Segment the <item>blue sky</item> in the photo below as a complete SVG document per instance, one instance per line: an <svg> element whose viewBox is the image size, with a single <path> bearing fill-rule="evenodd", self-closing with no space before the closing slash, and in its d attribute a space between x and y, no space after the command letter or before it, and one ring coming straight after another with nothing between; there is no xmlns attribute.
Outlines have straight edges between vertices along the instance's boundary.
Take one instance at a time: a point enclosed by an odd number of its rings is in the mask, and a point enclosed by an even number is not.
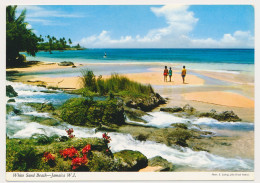
<svg viewBox="0 0 260 183"><path fill-rule="evenodd" d="M28 27L34 29L37 35L51 35L57 37L71 38L74 43L79 43L88 48L170 48L250 48L254 47L254 7L247 5L209 5L177 6L170 5L160 6L140 6L142 5L134 6L125 5L117 6L104 6L99 5L93 6L19 6L18 13L24 8L28 9L26 21L29 23Z"/></svg>

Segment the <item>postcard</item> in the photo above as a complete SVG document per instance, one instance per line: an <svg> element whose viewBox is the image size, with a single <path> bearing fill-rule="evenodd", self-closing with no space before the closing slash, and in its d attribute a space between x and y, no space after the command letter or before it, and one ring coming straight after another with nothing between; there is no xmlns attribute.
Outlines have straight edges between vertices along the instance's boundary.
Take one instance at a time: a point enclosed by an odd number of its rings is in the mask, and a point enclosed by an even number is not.
<svg viewBox="0 0 260 183"><path fill-rule="evenodd" d="M35 4L30 5L14 4L6 4L6 33L6 56L5 103L6 107L5 118L6 137L5 142L5 169L6 181L95 181L130 180L134 181L157 180L254 180L255 162L255 10L253 5L228 5L154 4L111 5L107 4L57 5Z"/></svg>

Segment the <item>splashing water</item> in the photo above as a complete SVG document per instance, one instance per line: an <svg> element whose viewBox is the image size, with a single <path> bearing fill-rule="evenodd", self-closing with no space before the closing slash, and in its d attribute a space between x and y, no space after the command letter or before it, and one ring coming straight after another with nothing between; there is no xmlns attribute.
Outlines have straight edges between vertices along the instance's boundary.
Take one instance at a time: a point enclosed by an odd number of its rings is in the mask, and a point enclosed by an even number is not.
<svg viewBox="0 0 260 183"><path fill-rule="evenodd" d="M140 141L135 139L129 134L124 134L112 132L108 134L111 136L112 140L110 144L112 153L127 149L139 151L144 154L148 159L156 156L160 156L177 165L187 166L201 170L249 171L253 171L254 164L254 160L235 158L226 158L208 153L204 151L193 151L189 148L175 147L174 146L170 147L162 144L151 141ZM7 135L11 138L28 138L37 133L49 136L56 135L64 136L66 133L65 129L73 128L75 136L79 138L95 137L102 138L102 132L95 133L95 129L84 127L80 127L61 122L58 126L46 126L33 121L25 120L20 116L13 113L6 116L7 120L6 129L7 127ZM9 103L22 111L23 115L28 115L44 117L49 117L48 113L40 113L29 107L25 107L23 103L24 101L31 102L39 98L42 98L38 102L50 100L59 104L60 96L65 96L63 93L51 94L40 92L47 90L46 88L36 87L19 83L15 83L9 82L18 93L18 97L15 97L16 103ZM146 121L148 121L147 125L159 127L167 127L174 123L189 123L190 119L181 118L165 112L151 112L149 116L144 117ZM191 122L193 124L201 124L208 125L205 123L213 123L202 118L201 118L200 119L196 119ZM219 121L213 121L214 125L218 125ZM67 98L74 97L73 95L66 95ZM243 123L236 123L236 125L243 125ZM221 123L221 125L229 125L225 123ZM230 126L234 125L232 122Z"/></svg>

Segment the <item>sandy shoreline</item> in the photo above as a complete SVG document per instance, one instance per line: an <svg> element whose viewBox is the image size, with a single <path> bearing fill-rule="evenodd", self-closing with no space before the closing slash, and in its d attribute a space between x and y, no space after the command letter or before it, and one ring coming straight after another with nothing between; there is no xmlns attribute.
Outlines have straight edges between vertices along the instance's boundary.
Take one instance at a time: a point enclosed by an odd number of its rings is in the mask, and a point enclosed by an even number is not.
<svg viewBox="0 0 260 183"><path fill-rule="evenodd" d="M248 86L246 81L243 80L242 86L236 83L240 80L239 76L234 77L234 74L225 73L205 72L206 71L198 72L202 75L225 81L229 81L234 84L239 92L227 92L224 90L214 90L214 88L205 84L205 80L193 74L188 73L186 77L186 84L182 84L182 79L180 75L178 70L173 70L172 82L163 82L163 69L151 67L149 70L151 72L135 73L128 73L123 75L127 77L131 80L139 82L143 84L150 84L156 88L160 87L159 93L163 96L166 96L172 101L166 106L171 107L175 102L178 106L178 101L182 103L191 103L198 102L204 105L208 105L212 107L219 105L225 107L231 107L244 109L252 111L249 114L255 114L252 112L254 109L254 102L253 97L249 98L239 93L241 89L241 91L250 96L254 96L254 87L251 82ZM56 78L38 76L34 75L30 76L25 76L17 77L17 81L23 82L29 84L40 85L44 85L48 87L56 87L66 89L78 89L82 87L80 77L54 77ZM50 70L71 68L71 66L58 66L58 63L41 62L36 65L29 67L23 68L19 68L5 69L8 71L16 71L24 73L29 72L46 71ZM103 78L105 79L109 77L109 75L104 75ZM74 64L78 67L80 66L79 62ZM206 91L201 91L204 87ZM252 121L253 117L249 120Z"/></svg>

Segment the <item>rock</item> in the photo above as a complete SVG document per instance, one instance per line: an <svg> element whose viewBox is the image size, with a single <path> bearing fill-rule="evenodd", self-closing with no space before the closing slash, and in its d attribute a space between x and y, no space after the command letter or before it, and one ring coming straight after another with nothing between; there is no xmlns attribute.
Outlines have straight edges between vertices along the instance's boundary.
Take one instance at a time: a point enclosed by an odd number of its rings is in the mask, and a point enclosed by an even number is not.
<svg viewBox="0 0 260 183"><path fill-rule="evenodd" d="M188 129L188 126L186 124L182 123L174 123L170 125L176 128Z"/></svg>
<svg viewBox="0 0 260 183"><path fill-rule="evenodd" d="M148 161L147 157L143 155L143 154L138 151L126 150L124 150L113 154L115 159L119 164L119 171L138 171L143 168L147 167L148 163Z"/></svg>
<svg viewBox="0 0 260 183"><path fill-rule="evenodd" d="M20 114L21 111L15 108L14 106L7 104L6 107L6 114L8 114L12 112L15 114Z"/></svg>
<svg viewBox="0 0 260 183"><path fill-rule="evenodd" d="M154 157L148 160L148 165L154 167L160 166L161 168L162 169L156 170L161 172L164 171L173 171L174 169L174 168L173 164L169 162L165 159L160 156L155 156L157 157Z"/></svg>
<svg viewBox="0 0 260 183"><path fill-rule="evenodd" d="M224 111L220 113L218 113L214 110L209 111L211 112L207 112L199 113L199 115L197 116L202 117L208 117L219 120L220 121L231 121L235 122L237 121L241 121L241 119L232 111Z"/></svg>
<svg viewBox="0 0 260 183"><path fill-rule="evenodd" d="M75 64L72 62L68 61L64 61L57 64L60 66L73 66Z"/></svg>
<svg viewBox="0 0 260 183"><path fill-rule="evenodd" d="M17 97L18 95L16 91L15 93L15 91L11 85L7 85L6 88L6 96L9 97Z"/></svg>
<svg viewBox="0 0 260 183"><path fill-rule="evenodd" d="M187 104L183 107L183 111L188 113L192 113L195 112L196 109L191 106L188 104Z"/></svg>
<svg viewBox="0 0 260 183"><path fill-rule="evenodd" d="M219 117L217 117L219 121L241 121L241 119L232 111L224 111L222 112L217 115Z"/></svg>
<svg viewBox="0 0 260 183"><path fill-rule="evenodd" d="M73 64L72 68L76 68L75 64L74 66Z"/></svg>
<svg viewBox="0 0 260 183"><path fill-rule="evenodd" d="M145 112L150 111L155 108L159 106L161 104L165 104L166 102L166 100L157 93L153 94L151 94L150 97L146 98L129 98L125 99L125 105L128 107L137 109L139 108Z"/></svg>
<svg viewBox="0 0 260 183"><path fill-rule="evenodd" d="M123 104L120 104L119 100L115 99L114 100L96 101L90 99L84 98L71 98L62 105L61 110L60 117L65 121L69 123L74 125L87 126L96 127L100 127L103 125L109 126L125 124L125 120Z"/></svg>
<svg viewBox="0 0 260 183"><path fill-rule="evenodd" d="M10 99L6 102L9 103L15 102L15 99Z"/></svg>
<svg viewBox="0 0 260 183"><path fill-rule="evenodd" d="M53 107L52 103L25 103L25 104L34 108L39 112L50 112L55 110L54 105Z"/></svg>
<svg viewBox="0 0 260 183"><path fill-rule="evenodd" d="M183 110L181 107L175 106L171 108L160 108L160 111L168 112L173 113L178 112L182 112Z"/></svg>
<svg viewBox="0 0 260 183"><path fill-rule="evenodd" d="M132 108L124 107L124 111L126 116L127 116L128 119L133 121L146 123L148 122L143 119L142 118L143 116L148 115L150 115L145 112L137 109Z"/></svg>

